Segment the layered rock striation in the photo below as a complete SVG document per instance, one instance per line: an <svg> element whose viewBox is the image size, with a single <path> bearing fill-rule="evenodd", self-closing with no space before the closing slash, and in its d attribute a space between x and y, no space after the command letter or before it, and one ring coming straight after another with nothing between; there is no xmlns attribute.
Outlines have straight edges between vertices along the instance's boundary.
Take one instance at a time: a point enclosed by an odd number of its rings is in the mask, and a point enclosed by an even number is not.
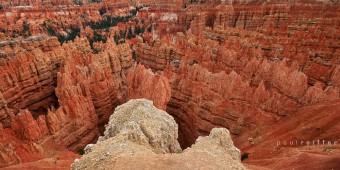
<svg viewBox="0 0 340 170"><path fill-rule="evenodd" d="M159 1L155 2L145 1L121 1L109 0L101 3L95 3L82 6L55 6L39 4L31 6L0 9L0 167L33 161L65 153L65 148L75 151L96 140L99 135L104 132L104 127L115 108L130 99L143 98L151 100L157 108L165 110L173 116L178 125L178 141L183 149L200 144L196 139L202 135L211 135L203 140L211 141L217 133L226 136L225 130L211 131L217 127L228 128L236 146L244 152L251 152L249 162L251 169L272 168L283 168L283 164L271 164L271 157L279 156L288 161L288 166L297 167L299 160L311 160L325 166L320 168L337 169L334 162L338 159L336 147L328 148L317 146L310 151L303 147L290 149L272 146L275 141L290 138L305 140L313 138L338 141L337 115L340 93L340 69L338 35L338 1L211 1L199 2ZM105 147L101 142L122 143L128 133L132 135L125 147L129 152L136 149L151 156L144 159L140 155L124 157L114 166L119 167L127 161L133 160L141 167L149 167L144 162L162 168L168 168L161 163L171 160L178 166L190 161L194 165L206 167L210 161L219 166L229 166L212 159L192 160L192 153L189 148L182 154L160 156L152 147L158 147L158 138L145 131L140 132L137 125L133 124L124 130L124 137L111 137L98 143L98 148ZM209 142L216 150L205 144L201 144L213 151L212 155L219 155L219 146ZM143 4L149 6L141 8L129 7L129 5ZM161 152L175 152L172 145ZM194 155L200 158L202 152L194 149ZM40 36L46 33L59 37ZM117 159L106 155L103 159ZM138 135L142 134L150 134L145 138ZM303 167L314 167L314 163ZM294 157L290 158L288 153L293 153ZM161 141L162 145L169 143ZM308 158L302 159L305 154Z"/></svg>
<svg viewBox="0 0 340 170"><path fill-rule="evenodd" d="M104 124L108 122L110 116L115 107L131 98L145 97L154 101L159 108L166 109L166 105L170 98L171 90L167 78L147 70L141 65L133 66L132 52L128 44L118 45L111 39L101 46L101 53L93 54L86 38L76 38L74 42L67 43L60 47L56 38L50 38L46 36L39 36L23 40L1 41L1 50L0 97L1 95L0 119L2 136L0 142L4 150L2 166L20 163L42 158L45 152L49 152L51 145L72 150L77 150L94 141L104 130ZM22 152L19 148L26 147L27 144L31 149ZM8 150L4 148L14 145L17 147ZM12 137L13 141L5 140ZM153 89L155 93L149 93ZM26 155L36 155L31 157Z"/></svg>
<svg viewBox="0 0 340 170"><path fill-rule="evenodd" d="M339 31L331 20L337 20L336 12L338 5L319 2L312 2L308 4L301 2L294 3L279 1L268 2L250 1L246 3L235 1L231 3L206 3L202 5L191 4L183 11L171 11L177 14L177 20L166 22L171 27L173 22L187 30L182 33L161 32L161 30L153 31L151 40L145 35L143 41L138 41L135 47L138 62L155 71L165 71L164 75L169 79L172 91L171 99L167 107L167 112L174 116L180 128L179 141L184 148L191 145L199 135L207 135L212 128L218 126L227 127L235 137L237 146L239 141L247 142L246 136L254 138L265 130L264 125L273 124L282 118L292 116L300 108L324 102L330 102L339 100L338 72L339 62L338 46L335 38ZM149 17L160 20L166 14L156 10L153 15L143 9L139 17L145 18Z"/></svg>
<svg viewBox="0 0 340 170"><path fill-rule="evenodd" d="M1 99L0 116L0 131L3 135L0 140L1 146L6 152L2 153L1 167L42 158L44 154L54 147L65 148L75 151L96 140L99 135L104 131L104 126L108 121L113 110L120 104L131 98L145 97L154 101L159 108L166 109L166 105L170 98L171 90L167 78L147 70L141 65L133 65L132 52L128 44L116 45L112 38L103 44L99 54L93 54L86 38L77 38L72 42L59 46L57 39L43 36L23 40L1 41L1 47L2 51L1 55L0 92ZM18 148L30 147L24 151ZM158 90L153 93L148 92L152 90ZM5 140L9 137L13 140ZM13 145L18 147L8 147ZM7 147L13 149L5 149Z"/></svg>

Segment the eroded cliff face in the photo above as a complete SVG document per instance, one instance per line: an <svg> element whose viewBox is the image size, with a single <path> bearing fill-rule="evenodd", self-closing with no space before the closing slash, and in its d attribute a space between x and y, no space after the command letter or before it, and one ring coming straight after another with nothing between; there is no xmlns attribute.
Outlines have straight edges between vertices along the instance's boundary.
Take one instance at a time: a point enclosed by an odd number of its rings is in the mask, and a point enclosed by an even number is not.
<svg viewBox="0 0 340 170"><path fill-rule="evenodd" d="M155 74L150 70L146 70L144 66L140 65L137 65L128 73L127 78L127 82L129 82L127 91L127 95L129 99L133 99L144 98L154 101L155 108L156 107L160 109L165 110L166 110L166 108L171 96L171 88L169 82L167 78L161 75Z"/></svg>
<svg viewBox="0 0 340 170"><path fill-rule="evenodd" d="M1 52L1 96L1 123L5 128L10 126L10 115L16 115L19 111L19 109L26 108L35 112L38 117L39 110L45 110L52 105L56 106L56 98L54 94L54 89L56 85L56 76L61 60L61 56L63 55L63 51L57 52L58 43L56 39L42 36L38 37L22 41L2 41Z"/></svg>
<svg viewBox="0 0 340 170"><path fill-rule="evenodd" d="M183 133L179 139L182 146L190 146L199 135L206 134L215 126L228 127L237 140L246 136L253 137L262 131L262 124L271 124L284 117L292 115L301 107L312 105L324 101L334 101L339 99L339 86L337 85L339 61L338 46L335 38L340 32L330 20L337 20L337 6L321 2L312 2L308 4L300 2L293 3L273 1L269 3L263 2L237 2L206 5L189 5L185 12L177 12L177 18L166 23L171 26L173 22L188 30L184 33L173 34L170 32L152 31L152 44L146 37L144 42L138 41L135 47L138 61L147 67L157 71L164 71L169 80L172 89L172 93L167 111L176 118ZM149 17L159 19L166 14L159 11L154 15L142 9L140 17ZM183 18L187 19L184 23Z"/></svg>
<svg viewBox="0 0 340 170"><path fill-rule="evenodd" d="M65 148L76 150L96 140L115 107L129 98L148 96L157 103L159 107L165 109L167 102L170 98L170 86L166 78L152 73L141 66L134 67L131 50L128 45L115 45L113 39L105 44L102 52L98 54L92 54L86 38L76 38L75 43L67 43L60 47L56 38L38 37L33 40L2 42L1 73L1 134L1 149L5 152L1 152L1 166L3 166L25 162L40 158L51 149L50 145L56 145L55 147ZM147 93L146 89L155 82L155 89L165 93ZM22 152L21 148L30 148ZM132 67L134 71L128 72ZM132 81L128 86L127 81ZM125 77L129 74L129 78Z"/></svg>
<svg viewBox="0 0 340 170"><path fill-rule="evenodd" d="M339 110L333 103L339 102L338 68L340 63L336 37L340 34L336 24L330 21L340 19L335 15L339 9L336 4L331 5L325 2L312 2L307 4L303 2L290 3L274 1L270 3L261 2L261 5L251 2L246 5L244 3L189 5L185 12L175 12L179 19L165 22L171 27L175 23L188 31L181 33L154 31L149 36L143 36L144 41L138 41L135 47L138 62L142 63L146 67L159 72L163 71L165 76L169 79L172 91L171 98L167 106L167 112L173 116L179 125L179 141L182 147L188 147L193 144L196 138L201 135L207 135L213 127L227 127L230 131L237 146L245 149L252 146L248 139L264 143L263 134L269 133L273 138L284 134L283 130L274 134L270 132L271 126L275 126L280 122L299 121L303 122L302 110L309 110L308 116L319 111L311 109L321 105ZM313 119L325 129L338 127L329 120L338 120L338 116L334 114L327 114L327 119ZM310 133L307 138L324 139L335 141L340 140L331 131L330 135ZM143 9L140 17L149 17L166 15L160 11L151 14ZM322 161L330 161L329 167L338 167L331 160L339 160L335 154L331 154ZM268 142L255 152L261 153L266 146L275 147L273 142ZM260 156L250 164L255 165L264 157ZM277 168L282 166L268 163L266 167ZM292 133L295 138L302 140L297 131ZM283 155L290 150L283 149L280 155L286 159ZM290 166L294 167L299 163L292 160ZM308 128L318 126L309 122ZM296 159L301 159L302 155L296 154ZM317 160L317 156L310 160ZM303 148L298 150L304 153ZM183 22L184 17L187 21Z"/></svg>
<svg viewBox="0 0 340 170"><path fill-rule="evenodd" d="M102 3L82 7L71 5L53 7L52 5L38 3L32 6L20 7L12 7L6 6L4 10L0 9L1 24L0 43L0 105L1 145L1 167L43 159L48 155L60 155L65 149L75 151L79 150L89 143L94 142L104 130L104 126L115 107L131 98L144 97L154 101L159 108L166 109L166 105L170 98L171 90L167 78L153 73L140 66L134 66L130 44L133 44L133 40L129 41L138 28L144 30L146 26L138 21L129 23L130 7L125 3ZM104 25L108 29L102 30L104 20L109 20L111 16L117 18L112 18L111 25ZM148 93L152 89L160 90L158 93ZM18 3L14 2L9 6L18 6L20 1ZM116 34L120 34L120 40L116 41ZM54 19L61 16L60 20ZM154 88L149 86L155 84ZM8 36L13 36L10 40Z"/></svg>

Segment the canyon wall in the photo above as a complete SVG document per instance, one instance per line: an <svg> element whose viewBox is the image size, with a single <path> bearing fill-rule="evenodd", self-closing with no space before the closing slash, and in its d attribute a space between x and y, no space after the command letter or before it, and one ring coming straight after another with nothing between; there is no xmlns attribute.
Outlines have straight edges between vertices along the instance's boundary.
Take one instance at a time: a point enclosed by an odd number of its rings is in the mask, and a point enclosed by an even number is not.
<svg viewBox="0 0 340 170"><path fill-rule="evenodd" d="M115 108L131 99L144 98L151 100L157 108L167 111L175 120L178 125L178 141L183 149L193 145L199 136L209 135L214 127L228 128L235 145L243 152L255 152L260 153L249 161L251 168L283 168L282 164L274 165L268 161L266 165L259 164L263 159L270 160L270 156L280 155L289 161L285 154L297 151L273 146L276 140L284 140L289 133L294 139L314 138L336 141L339 135L337 127L340 91L340 63L338 38L340 34L338 27L339 19L339 5L337 1L222 1L154 1L131 1L127 2L107 0L101 3L87 4L83 6L68 5L64 6L56 6L37 4L30 7L7 7L0 12L0 167L29 162L64 153L68 150L74 151L81 150L86 144L95 142L104 131L104 127ZM301 159L305 153L313 160L322 160L320 164L327 164L329 169L334 168L336 149L326 156L315 147L315 155L311 155L302 147L296 148L300 154L294 154L294 158ZM170 156L163 159L178 161L181 156ZM164 161L157 154L151 159ZM295 161L290 161L288 165L294 167ZM136 8L138 2L146 6Z"/></svg>
<svg viewBox="0 0 340 170"><path fill-rule="evenodd" d="M1 145L5 151L1 156L1 166L9 165L29 161L38 157L42 157L45 151L51 149L50 145L76 150L97 139L99 134L115 107L130 98L147 96L145 88L156 83L154 87L162 92L149 96L161 108L165 109L167 102L170 98L170 87L166 78L149 72L141 66L133 66L132 54L128 45L115 45L113 40L107 42L103 51L98 54L92 54L86 38L76 38L74 43L68 43L60 46L55 38L41 36L21 41L1 41L2 52L1 61L1 91L1 133L5 135L1 136ZM31 150L22 151L18 148L24 148L30 146ZM18 146L11 149L4 149L9 146ZM129 73L130 69L137 70ZM5 140L10 137L14 140ZM35 156L29 158L30 154ZM131 84L127 85L130 80Z"/></svg>
<svg viewBox="0 0 340 170"><path fill-rule="evenodd" d="M10 52L2 56L1 76L3 81L1 92L3 105L1 112L3 131L7 131L8 135L12 135L17 140L9 141L4 141L7 136L2 136L2 142L11 145L15 144L20 145L20 141L26 141L23 143L36 143L36 145L43 145L51 139L62 146L66 147L78 142L79 137L83 137L89 135L88 140L92 140L98 134L90 132L98 130L96 123L98 119L95 114L89 89L82 89L80 85L72 80L72 76L65 73L57 73L61 64L61 60L65 57L71 54L65 48L59 48L59 42L54 38L49 38L43 37L27 45L26 41L19 42L14 46L17 50L11 49L8 44L1 48ZM18 149L13 152L20 156L22 163L32 158L24 157L26 153L20 153ZM63 72L72 70L71 63L63 67ZM12 163L4 161L1 166ZM51 45L54 49L45 49ZM94 123L90 123L90 119L94 119ZM86 121L88 126L83 126ZM76 122L74 118L80 119ZM28 152L28 154L36 154Z"/></svg>
<svg viewBox="0 0 340 170"><path fill-rule="evenodd" d="M338 9L336 5L326 5L322 3L301 4L297 3L288 5L273 2L261 6L254 4L217 4L209 6L203 5L195 5L189 6L186 13L177 12L178 18L187 18L186 22L176 23L189 29L184 33L171 34L152 31L152 44L145 38L144 42L138 41L135 47L138 62L155 71L164 71L170 82L172 93L167 109L168 113L175 117L181 130L179 140L182 146L186 147L191 145L199 135L206 135L214 127L218 126L227 127L235 137L236 145L240 141L246 141L246 136L254 138L265 130L263 124L271 124L284 117L293 115L299 108L326 101L335 101L339 99L338 70L340 62L336 38L339 34L336 24ZM154 15L146 13L142 17L146 18ZM159 16L165 14L159 11ZM173 25L169 21L167 25Z"/></svg>

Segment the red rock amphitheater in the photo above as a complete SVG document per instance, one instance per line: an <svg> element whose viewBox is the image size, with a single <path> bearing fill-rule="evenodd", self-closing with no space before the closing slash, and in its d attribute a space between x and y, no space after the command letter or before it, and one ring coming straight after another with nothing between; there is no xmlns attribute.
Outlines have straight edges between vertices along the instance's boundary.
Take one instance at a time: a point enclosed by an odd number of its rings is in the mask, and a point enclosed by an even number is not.
<svg viewBox="0 0 340 170"><path fill-rule="evenodd" d="M158 0L154 1L98 0L34 0L24 1L1 0L0 5L0 168L9 169L75 169L101 168L106 169L198 169L285 169L340 169L340 2L336 0L198 0ZM126 125L126 131L119 132L111 129L117 128L122 118L115 118L126 106L129 113L153 112L163 114L165 110L176 122L175 128L166 118L152 117L148 114L139 123ZM125 155L120 155L119 147L113 149L119 159L111 162L109 156L99 159L104 163L93 167L86 163L87 159L97 160L96 154L109 155L102 143L112 138L112 146L128 146ZM142 100L128 100L140 98L151 100L156 108L151 108ZM147 136L149 143L144 144L141 139L140 132ZM169 139L172 144L160 154L159 148L163 149ZM212 140L229 141L228 147L221 143ZM157 125L152 123L161 120L168 123ZM128 138L122 140L120 134L130 134ZM225 128L232 140L226 140ZM176 132L166 130L168 126L174 128ZM175 145L173 140L178 140L180 148ZM141 149L142 145L153 150ZM156 147L155 141L163 141ZM136 154L129 155L131 150ZM236 147L237 152L231 152Z"/></svg>

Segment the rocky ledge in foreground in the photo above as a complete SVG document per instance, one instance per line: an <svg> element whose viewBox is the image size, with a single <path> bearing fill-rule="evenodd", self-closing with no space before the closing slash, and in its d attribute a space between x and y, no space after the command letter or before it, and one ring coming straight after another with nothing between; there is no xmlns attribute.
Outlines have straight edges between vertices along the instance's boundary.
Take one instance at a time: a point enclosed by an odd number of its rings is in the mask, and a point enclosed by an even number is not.
<svg viewBox="0 0 340 170"><path fill-rule="evenodd" d="M199 137L194 145L182 151L177 141L178 135L178 127L174 119L170 115L163 111L154 107L152 101L145 99L135 99L117 107L112 115L104 133L104 136L100 137L96 144L89 144L85 149L85 154L80 160L76 159L71 167L72 170L83 169L164 169L245 169L240 160L240 151L233 144L228 130L224 128L216 128L212 129L209 136L203 137Z"/></svg>

